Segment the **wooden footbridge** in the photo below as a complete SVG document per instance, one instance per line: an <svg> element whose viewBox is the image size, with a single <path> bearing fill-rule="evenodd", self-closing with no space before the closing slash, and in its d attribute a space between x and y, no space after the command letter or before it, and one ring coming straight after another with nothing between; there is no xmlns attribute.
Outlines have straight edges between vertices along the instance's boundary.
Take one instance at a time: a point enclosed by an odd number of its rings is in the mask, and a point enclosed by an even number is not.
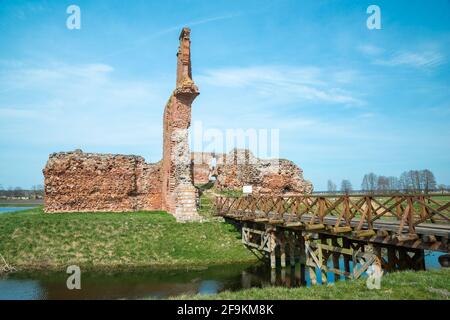
<svg viewBox="0 0 450 320"><path fill-rule="evenodd" d="M450 205L449 196L414 194L397 194L393 195L328 195L216 197L215 205L217 214L240 229L242 233L242 242L259 257L270 262L273 271L278 264L284 270L288 261L292 268L300 264L302 278L308 269L312 285L317 283L316 270L320 270L322 284L327 282L326 273L333 272L337 280L341 275L351 279L359 278L371 265L376 264L386 271L409 269L419 270L425 269L424 250L439 251L449 254L450 216Z"/></svg>

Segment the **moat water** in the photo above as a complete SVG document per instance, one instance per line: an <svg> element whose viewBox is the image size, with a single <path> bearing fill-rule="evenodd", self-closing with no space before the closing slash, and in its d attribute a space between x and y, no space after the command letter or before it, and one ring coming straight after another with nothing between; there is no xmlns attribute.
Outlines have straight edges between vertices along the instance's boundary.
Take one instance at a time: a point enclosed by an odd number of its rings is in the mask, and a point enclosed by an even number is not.
<svg viewBox="0 0 450 320"><path fill-rule="evenodd" d="M68 290L66 282L69 275L63 272L57 273L41 273L27 274L15 273L0 277L0 300L17 299L130 299L162 299L174 296L198 294L205 295L214 294L224 291L235 291L255 287L262 287L274 285L291 287L310 286L310 280L307 272L305 277L306 283L301 282L299 265L295 269L287 268L285 274L279 271L274 275L266 265L246 265L237 264L200 268L173 270L154 270L150 269L130 272L81 272L81 290ZM426 257L426 268L440 268L438 260L439 253L427 252ZM334 283L334 275L330 272L327 276L328 283ZM321 278L318 273L319 284Z"/></svg>
<svg viewBox="0 0 450 320"><path fill-rule="evenodd" d="M27 207L0 207L0 214L5 213L15 212L20 211L32 209L33 207L29 206L31 207L25 206Z"/></svg>

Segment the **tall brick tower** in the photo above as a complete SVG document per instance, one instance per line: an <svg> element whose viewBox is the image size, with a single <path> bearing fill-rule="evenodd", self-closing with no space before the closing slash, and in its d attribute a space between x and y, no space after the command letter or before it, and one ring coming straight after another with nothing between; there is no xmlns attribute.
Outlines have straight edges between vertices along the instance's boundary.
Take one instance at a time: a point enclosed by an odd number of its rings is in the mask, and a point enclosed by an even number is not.
<svg viewBox="0 0 450 320"><path fill-rule="evenodd" d="M179 38L179 46L177 56L177 68L176 87L165 107L163 123L163 154L162 177L162 209L171 213L176 217L177 221L191 221L200 219L196 209L196 190L192 182L191 165L191 158L188 140L188 130L191 120L191 105L193 101L199 94L198 89L192 80L190 50L190 28L183 28Z"/></svg>

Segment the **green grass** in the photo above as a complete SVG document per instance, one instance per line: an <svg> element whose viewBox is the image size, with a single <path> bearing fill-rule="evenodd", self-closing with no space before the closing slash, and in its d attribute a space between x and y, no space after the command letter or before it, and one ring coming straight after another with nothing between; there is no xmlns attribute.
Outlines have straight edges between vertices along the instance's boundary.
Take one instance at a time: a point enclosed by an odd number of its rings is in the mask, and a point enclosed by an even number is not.
<svg viewBox="0 0 450 320"><path fill-rule="evenodd" d="M366 286L366 279L343 281L339 282L333 285L294 288L278 287L255 288L232 292L224 292L214 295L195 295L193 296L185 295L174 298L183 300L190 299L241 299L245 300L250 299L278 299L287 300L291 299L310 300L366 300L381 299L398 300L405 299L409 300L416 299L439 299L450 300L450 269L442 269L438 270L433 270L416 272L410 271L398 272L386 275L382 279L380 290L369 290Z"/></svg>
<svg viewBox="0 0 450 320"><path fill-rule="evenodd" d="M72 263L88 269L124 269L144 267L182 267L254 261L254 256L240 244L240 236L232 226L220 222L188 223L177 223L172 216L164 212L104 213L74 213L44 214L41 207L13 213L4 213L0 215L0 252L9 264L20 270L62 270Z"/></svg>
<svg viewBox="0 0 450 320"><path fill-rule="evenodd" d="M242 190L222 189L224 190L216 190L216 192L222 196L227 197L239 197L243 195L243 194Z"/></svg>
<svg viewBox="0 0 450 320"><path fill-rule="evenodd" d="M202 217L210 219L214 217L215 212L214 201L214 197L211 193L205 192L200 195L200 204L198 210L198 212Z"/></svg>

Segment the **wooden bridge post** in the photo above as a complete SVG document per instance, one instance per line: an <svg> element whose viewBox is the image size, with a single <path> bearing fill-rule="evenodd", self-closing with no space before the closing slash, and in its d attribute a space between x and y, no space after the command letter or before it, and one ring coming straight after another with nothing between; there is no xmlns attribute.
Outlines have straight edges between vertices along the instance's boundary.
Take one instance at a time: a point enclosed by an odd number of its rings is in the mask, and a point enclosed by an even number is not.
<svg viewBox="0 0 450 320"><path fill-rule="evenodd" d="M309 234L305 236L305 249L306 261L306 265L309 271L309 273L311 285L316 285L317 283L316 267L316 263L313 258L310 252L308 251L313 250L310 246L312 242L310 238L312 236Z"/></svg>
<svg viewBox="0 0 450 320"><path fill-rule="evenodd" d="M373 250L373 253L377 256L378 260L380 263L380 267L383 268L385 267L383 257L383 250L382 246L377 245L373 244L372 246Z"/></svg>
<svg viewBox="0 0 450 320"><path fill-rule="evenodd" d="M344 263L344 268L345 272L350 273L350 258L352 258L348 255L343 255ZM350 244L350 240L348 238L344 237L342 238L343 246L344 248L349 249L351 248Z"/></svg>
<svg viewBox="0 0 450 320"><path fill-rule="evenodd" d="M286 282L286 268L282 268L280 274L281 272L281 283L284 285Z"/></svg>
<svg viewBox="0 0 450 320"><path fill-rule="evenodd" d="M341 254L337 252L333 252L332 258L333 262L333 268L337 269L338 271L340 268L339 261L340 255ZM337 237L333 237L331 243L332 241L332 245L336 247L339 247L338 239ZM341 276L335 273L334 276L335 282L339 280Z"/></svg>
<svg viewBox="0 0 450 320"><path fill-rule="evenodd" d="M305 243L305 239L301 233L298 233L296 238L296 243L298 248L299 256L299 273L300 282L302 285L306 284L306 260Z"/></svg>
<svg viewBox="0 0 450 320"><path fill-rule="evenodd" d="M284 269L286 268L286 244L284 232L279 232L278 234L278 238L280 250L280 260L281 268Z"/></svg>
<svg viewBox="0 0 450 320"><path fill-rule="evenodd" d="M388 246L387 249L388 269L387 267L388 271L393 271L397 269L397 266L398 262L396 248L392 246Z"/></svg>
<svg viewBox="0 0 450 320"><path fill-rule="evenodd" d="M295 233L289 233L289 245L290 253L289 251L290 259L290 264L291 268L295 268Z"/></svg>
<svg viewBox="0 0 450 320"><path fill-rule="evenodd" d="M270 260L271 268L272 270L276 269L276 237L275 232L271 232L270 237Z"/></svg>
<svg viewBox="0 0 450 320"><path fill-rule="evenodd" d="M408 268L408 259L409 257L405 248L399 248L397 249L399 256L399 269L402 270L407 270Z"/></svg>
<svg viewBox="0 0 450 320"><path fill-rule="evenodd" d="M271 269L271 284L274 285L276 284L276 269Z"/></svg>
<svg viewBox="0 0 450 320"><path fill-rule="evenodd" d="M327 263L329 255L328 254L324 255L324 253L322 249L322 247L320 244L320 252L319 256L321 259L322 268L321 266L320 268L321 276L321 281L322 285L326 284L327 282ZM320 240L321 244L327 245L327 239L324 235L320 235Z"/></svg>
<svg viewBox="0 0 450 320"><path fill-rule="evenodd" d="M425 255L424 250L420 249L416 249L415 254L413 259L415 266L415 270L426 270L425 261Z"/></svg>

